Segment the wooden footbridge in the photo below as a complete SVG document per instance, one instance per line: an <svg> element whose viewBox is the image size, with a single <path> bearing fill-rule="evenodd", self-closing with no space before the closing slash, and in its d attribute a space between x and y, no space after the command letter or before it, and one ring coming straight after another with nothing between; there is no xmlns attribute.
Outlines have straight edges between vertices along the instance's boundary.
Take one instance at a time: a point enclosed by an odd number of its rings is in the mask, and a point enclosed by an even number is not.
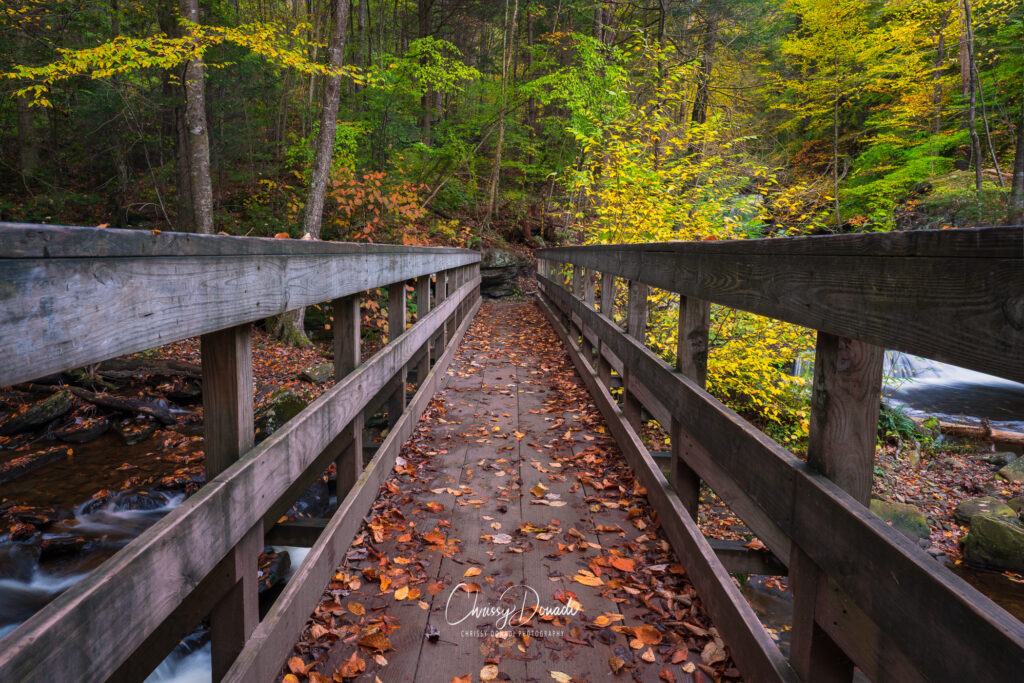
<svg viewBox="0 0 1024 683"><path fill-rule="evenodd" d="M508 334L501 348L520 362L484 361L472 333L458 359L459 346L479 309L479 254L465 250L344 244L62 227L0 224L0 387L201 335L207 484L183 504L0 641L0 680L141 680L202 620L210 623L213 680L278 681L377 498L392 487L400 452L436 393L446 386L462 392L443 423L525 435L493 447L483 437L457 454L432 451L431 475L462 483L405 492L408 505L476 487L476 471L503 472L498 498L452 515L450 532L484 565L517 582L555 580L588 565L562 553L545 565L481 546L482 521L511 513L515 524L544 524L535 507L519 503L536 483L568 505L559 532L575 531L582 554L604 546L603 530L630 525L617 502L601 507L591 481L546 472L587 454L528 467L524 445L548 427L535 422L549 404L531 389L531 374L544 368L522 337ZM666 541L745 681L850 681L856 669L873 681L1015 681L1024 669L1024 626L868 511L884 347L1024 382L1024 229L996 228L727 242L569 247L539 251L539 306L557 334L638 483L622 499L645 496L657 520L635 543ZM555 647L486 653L483 643L430 654L411 625L385 666L358 679L443 681L467 674L482 680L588 680L615 676L645 680L701 680L703 669L677 667L661 672L667 652L635 649L626 643L641 631L615 631L603 639L592 607L624 625L647 624L668 640L686 624L652 592L640 610L617 600L613 588L573 585L588 612L568 639L573 654ZM797 459L707 393L704 386L711 302L818 329L808 461ZM254 446L250 322L319 302L332 302L336 384L264 443ZM729 572L786 572L795 600L791 655L784 657L731 580ZM771 550L770 557L709 543L694 520L703 480ZM268 542L309 545L310 553L262 619L257 604L256 556ZM649 287L680 294L678 364L672 368L643 344ZM320 524L277 523L294 502L332 463L337 467L338 510ZM363 291L388 288L390 340L372 359L360 359L359 299ZM671 430L672 472L667 481L637 435L642 410ZM425 629L443 614L443 600L465 569L447 558L429 569L446 588L406 623ZM386 405L392 428L368 464L363 464L362 419ZM624 331L612 315L620 289L628 291ZM408 326L407 284L415 290L415 323ZM579 418L580 409L557 417L558 426ZM466 381L472 366L484 369L479 382ZM621 405L609 391L614 381L623 386Z"/></svg>

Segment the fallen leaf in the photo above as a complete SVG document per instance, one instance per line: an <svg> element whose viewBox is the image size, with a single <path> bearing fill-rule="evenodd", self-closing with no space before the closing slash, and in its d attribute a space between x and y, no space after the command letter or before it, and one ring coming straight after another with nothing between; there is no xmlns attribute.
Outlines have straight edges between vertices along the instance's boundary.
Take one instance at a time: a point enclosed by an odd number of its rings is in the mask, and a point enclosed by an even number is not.
<svg viewBox="0 0 1024 683"><path fill-rule="evenodd" d="M482 668L479 675L482 681L490 681L494 680L498 677L499 671L498 667L493 664L488 664Z"/></svg>
<svg viewBox="0 0 1024 683"><path fill-rule="evenodd" d="M611 562L612 566L621 571L631 573L635 571L635 564L634 560L628 558L616 557Z"/></svg>
<svg viewBox="0 0 1024 683"><path fill-rule="evenodd" d="M669 670L667 668L663 668L659 673L659 678L667 683L675 683L677 679L675 675Z"/></svg>
<svg viewBox="0 0 1024 683"><path fill-rule="evenodd" d="M365 671L366 664L364 660L358 656L358 652L353 652L351 656L343 662L342 666L334 672L333 679L338 683L342 683L346 679L355 678Z"/></svg>
<svg viewBox="0 0 1024 683"><path fill-rule="evenodd" d="M478 567L473 566L467 569L465 573L464 572L464 577L471 577L480 575L482 570Z"/></svg>
<svg viewBox="0 0 1024 683"><path fill-rule="evenodd" d="M357 641L358 645L373 651L384 652L391 649L392 645L388 638L381 632L368 634L363 636Z"/></svg>
<svg viewBox="0 0 1024 683"><path fill-rule="evenodd" d="M562 672L549 670L550 677L559 683L571 683L572 677L569 675Z"/></svg>
<svg viewBox="0 0 1024 683"><path fill-rule="evenodd" d="M608 660L609 665L613 673L617 674L621 672L625 667L625 662L622 658L615 656Z"/></svg>
<svg viewBox="0 0 1024 683"><path fill-rule="evenodd" d="M396 601L401 601L406 599L409 595L410 590L408 584L395 590L394 597Z"/></svg>
<svg viewBox="0 0 1024 683"><path fill-rule="evenodd" d="M725 660L728 656L725 650L721 647L714 640L710 640L705 646L701 653L701 660L707 665L711 665Z"/></svg>
<svg viewBox="0 0 1024 683"><path fill-rule="evenodd" d="M652 663L656 661L656 657L652 649L649 646L646 651L641 654L641 659L649 663Z"/></svg>
<svg viewBox="0 0 1024 683"><path fill-rule="evenodd" d="M472 683L471 675L467 674L460 676L456 676L451 679L450 683Z"/></svg>
<svg viewBox="0 0 1024 683"><path fill-rule="evenodd" d="M293 657L288 660L287 666L293 674L304 676L307 672L306 663L299 657Z"/></svg>
<svg viewBox="0 0 1024 683"><path fill-rule="evenodd" d="M481 588L479 584L474 582L468 582L460 585L461 589L465 592L470 593L475 593L480 592Z"/></svg>
<svg viewBox="0 0 1024 683"><path fill-rule="evenodd" d="M347 604L347 609L353 614L359 616L365 615L365 609L363 605L358 602L352 601Z"/></svg>
<svg viewBox="0 0 1024 683"><path fill-rule="evenodd" d="M653 625L645 624L634 628L634 636L648 645L655 645L660 643L663 637L660 631L658 631Z"/></svg>
<svg viewBox="0 0 1024 683"><path fill-rule="evenodd" d="M512 537L508 534L501 533L492 535L492 542L496 544L502 544L502 545L511 543Z"/></svg>

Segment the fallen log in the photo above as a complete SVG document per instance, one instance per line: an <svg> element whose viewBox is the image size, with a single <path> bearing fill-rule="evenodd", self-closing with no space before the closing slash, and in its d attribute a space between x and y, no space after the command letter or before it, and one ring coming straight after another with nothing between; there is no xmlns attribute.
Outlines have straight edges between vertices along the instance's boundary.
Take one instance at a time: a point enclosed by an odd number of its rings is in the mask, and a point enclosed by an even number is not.
<svg viewBox="0 0 1024 683"><path fill-rule="evenodd" d="M186 377L192 379L201 379L201 365L173 359L160 360L137 358L129 359L115 359L106 361L100 364L97 370L98 374L113 379L128 379L148 375L163 377Z"/></svg>
<svg viewBox="0 0 1024 683"><path fill-rule="evenodd" d="M954 423L939 421L937 427L940 433L959 438L974 440L1004 443L1024 446L1024 433L990 428L987 424L977 425ZM911 419L918 425L926 428L931 425L925 425L927 418L912 417Z"/></svg>
<svg viewBox="0 0 1024 683"><path fill-rule="evenodd" d="M102 393L94 393L78 387L68 387L69 391L76 396L95 405L117 411L147 415L155 418L165 424L173 424L176 420L169 408L153 401L143 401Z"/></svg>

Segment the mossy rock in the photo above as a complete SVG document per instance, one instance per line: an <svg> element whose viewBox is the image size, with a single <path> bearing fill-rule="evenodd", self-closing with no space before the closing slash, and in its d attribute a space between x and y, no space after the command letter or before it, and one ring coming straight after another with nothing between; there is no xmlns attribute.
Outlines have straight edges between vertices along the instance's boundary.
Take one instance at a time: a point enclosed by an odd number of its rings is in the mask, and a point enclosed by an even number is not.
<svg viewBox="0 0 1024 683"><path fill-rule="evenodd" d="M299 374L299 379L316 384L323 384L333 378L334 364L330 362L324 362L308 367Z"/></svg>
<svg viewBox="0 0 1024 683"><path fill-rule="evenodd" d="M930 537L931 530L923 513L913 505L872 499L870 503L870 511L912 540L926 539Z"/></svg>
<svg viewBox="0 0 1024 683"><path fill-rule="evenodd" d="M974 459L993 465L1000 467L1008 465L1018 458L1017 454L1009 451L980 454L974 457Z"/></svg>
<svg viewBox="0 0 1024 683"><path fill-rule="evenodd" d="M1014 520L986 513L975 516L972 522L970 533L963 540L964 560L970 564L1000 570L1024 572L1024 526Z"/></svg>
<svg viewBox="0 0 1024 683"><path fill-rule="evenodd" d="M1020 457L998 470L997 475L998 476L1009 481L1019 482L1024 481L1024 457Z"/></svg>
<svg viewBox="0 0 1024 683"><path fill-rule="evenodd" d="M0 435L9 435L31 430L43 426L68 412L73 406L73 397L69 391L59 391L51 396L30 406L23 412L10 418L0 428Z"/></svg>
<svg viewBox="0 0 1024 683"><path fill-rule="evenodd" d="M1012 498L1005 503L1019 515L1024 511L1024 495Z"/></svg>
<svg viewBox="0 0 1024 683"><path fill-rule="evenodd" d="M971 524L971 519L980 514L991 514L1002 517L1016 517L1014 510L1002 501L991 496L984 496L963 501L954 509L954 516L957 521L963 524Z"/></svg>
<svg viewBox="0 0 1024 683"><path fill-rule="evenodd" d="M308 405L308 401L293 391L285 390L279 390L272 395L269 402L255 414L255 436L257 442L264 440L270 436L289 420L293 418Z"/></svg>

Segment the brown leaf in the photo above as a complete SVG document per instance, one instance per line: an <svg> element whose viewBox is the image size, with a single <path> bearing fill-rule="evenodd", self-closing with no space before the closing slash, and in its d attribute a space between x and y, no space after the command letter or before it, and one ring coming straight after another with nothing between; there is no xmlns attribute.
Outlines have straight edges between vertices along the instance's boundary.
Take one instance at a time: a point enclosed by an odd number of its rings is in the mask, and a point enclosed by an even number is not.
<svg viewBox="0 0 1024 683"><path fill-rule="evenodd" d="M628 558L616 557L611 562L612 566L622 571L631 573L635 571L635 564L634 560Z"/></svg>
<svg viewBox="0 0 1024 683"><path fill-rule="evenodd" d="M461 590L468 593L475 593L480 592L481 588L479 584L474 582L470 582L461 584Z"/></svg>
<svg viewBox="0 0 1024 683"><path fill-rule="evenodd" d="M449 683L472 683L472 679L470 674L464 674L466 675L457 676L453 677Z"/></svg>
<svg viewBox="0 0 1024 683"><path fill-rule="evenodd" d="M494 680L498 677L499 671L498 667L493 664L488 664L481 669L479 674L482 681L490 681Z"/></svg>
<svg viewBox="0 0 1024 683"><path fill-rule="evenodd" d="M705 646L701 653L701 659L705 664L710 665L723 661L728 657L726 651L713 640L710 640Z"/></svg>
<svg viewBox="0 0 1024 683"><path fill-rule="evenodd" d="M675 683L677 679L675 675L671 671L664 667L659 673L659 678L669 683Z"/></svg>
<svg viewBox="0 0 1024 683"><path fill-rule="evenodd" d="M365 615L365 610L364 606L360 603L355 601L350 601L347 605L348 610L353 614L359 616Z"/></svg>
<svg viewBox="0 0 1024 683"><path fill-rule="evenodd" d="M653 625L645 624L634 628L634 635L643 642L648 645L655 645L661 642L663 635Z"/></svg>
<svg viewBox="0 0 1024 683"><path fill-rule="evenodd" d="M391 649L392 645L387 637L381 632L368 634L363 636L357 641L359 646L366 648L372 651L383 652Z"/></svg>
<svg viewBox="0 0 1024 683"><path fill-rule="evenodd" d="M611 657L608 661L610 667L613 673L616 674L620 673L625 667L625 662L622 658L615 656L616 657Z"/></svg>
<svg viewBox="0 0 1024 683"><path fill-rule="evenodd" d="M303 659L299 657L293 657L288 660L287 666L293 674L306 676L307 671L307 666Z"/></svg>
<svg viewBox="0 0 1024 683"><path fill-rule="evenodd" d="M464 577L471 577L480 575L482 571L479 567L474 566L467 569L465 573L464 572Z"/></svg>
<svg viewBox="0 0 1024 683"><path fill-rule="evenodd" d="M331 683L332 679L325 675L321 673L312 670L309 674L309 679L310 683Z"/></svg>
<svg viewBox="0 0 1024 683"><path fill-rule="evenodd" d="M431 595L436 595L442 591L444 587L444 582L439 580L428 584L427 588L427 592Z"/></svg>
<svg viewBox="0 0 1024 683"><path fill-rule="evenodd" d="M366 663L363 659L359 657L357 652L353 652L351 656L343 662L341 667L334 672L333 678L336 683L343 683L345 679L355 678L365 671Z"/></svg>
<svg viewBox="0 0 1024 683"><path fill-rule="evenodd" d="M641 659L649 663L652 663L656 661L656 657L652 649L649 646L646 651L641 654Z"/></svg>

